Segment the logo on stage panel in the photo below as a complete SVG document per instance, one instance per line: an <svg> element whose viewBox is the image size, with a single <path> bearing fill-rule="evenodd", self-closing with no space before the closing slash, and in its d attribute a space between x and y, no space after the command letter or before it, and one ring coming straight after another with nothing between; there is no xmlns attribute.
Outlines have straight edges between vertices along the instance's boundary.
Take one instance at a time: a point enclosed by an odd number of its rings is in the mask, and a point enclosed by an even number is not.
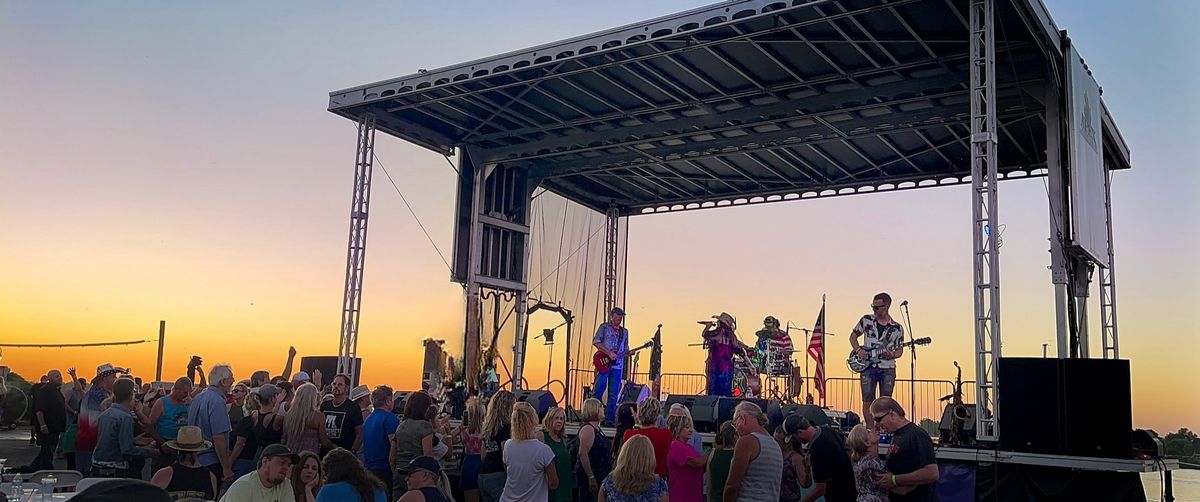
<svg viewBox="0 0 1200 502"><path fill-rule="evenodd" d="M1098 152L1100 148L1098 142L1098 131L1093 124L1095 120L1094 109L1092 102L1092 96L1085 93L1083 110L1081 116L1081 134L1086 142L1091 146L1093 150Z"/></svg>

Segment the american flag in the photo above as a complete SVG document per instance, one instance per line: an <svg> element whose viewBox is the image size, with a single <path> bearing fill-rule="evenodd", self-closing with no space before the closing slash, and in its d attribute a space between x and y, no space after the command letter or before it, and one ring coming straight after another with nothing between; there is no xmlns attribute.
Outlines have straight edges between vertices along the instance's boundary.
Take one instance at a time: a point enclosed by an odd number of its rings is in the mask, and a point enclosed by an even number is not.
<svg viewBox="0 0 1200 502"><path fill-rule="evenodd" d="M814 360L816 364L814 375L814 385L822 402L825 400L824 349L825 304L823 304L817 319L808 345L807 352Z"/></svg>

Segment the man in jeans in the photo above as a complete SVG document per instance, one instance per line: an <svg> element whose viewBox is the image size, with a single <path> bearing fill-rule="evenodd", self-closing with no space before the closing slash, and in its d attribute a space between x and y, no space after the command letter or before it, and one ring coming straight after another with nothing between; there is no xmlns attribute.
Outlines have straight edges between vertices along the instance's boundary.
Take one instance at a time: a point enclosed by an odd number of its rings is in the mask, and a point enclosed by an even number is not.
<svg viewBox="0 0 1200 502"><path fill-rule="evenodd" d="M123 378L114 382L112 404L99 416L97 428L98 438L92 457L91 474L95 477L112 477L119 478L136 477L138 473L130 472L130 460L134 457L148 457L154 454L152 450L136 445L134 437L135 418L133 410L135 405L134 395L136 384L128 378Z"/></svg>
<svg viewBox="0 0 1200 502"><path fill-rule="evenodd" d="M592 341L595 348L600 352L615 360L611 369L606 373L597 372L594 385L594 398L603 401L606 389L608 397L606 402L605 417L606 423L611 424L615 423L616 410L618 402L623 372L623 358L618 357L628 352L628 330L622 325L625 314L621 307L614 307L610 312L609 322L602 324L598 329Z"/></svg>
<svg viewBox="0 0 1200 502"><path fill-rule="evenodd" d="M212 442L214 448L200 452L198 459L200 463L216 475L219 484L232 480L233 476L228 439L228 433L232 430L226 405L226 397L234 382L232 367L226 364L218 364L210 370L208 378L209 385L205 390L194 396L188 408L187 425L193 425L201 428L203 439Z"/></svg>
<svg viewBox="0 0 1200 502"><path fill-rule="evenodd" d="M40 445L39 453L30 466L36 470L49 470L54 469L53 461L54 453L58 445L60 436L66 430L67 412L65 399L60 390L63 381L61 373L57 370L52 370L47 373L48 382L39 386L33 397L33 408L35 412L35 419L34 424L38 431L37 438Z"/></svg>
<svg viewBox="0 0 1200 502"><path fill-rule="evenodd" d="M871 304L872 314L863 315L848 339L860 358L867 358L871 349L879 349L879 361L860 374L861 393L863 400L863 419L867 429L874 432L875 428L869 408L871 403L876 399L876 386L880 396L891 397L896 377L896 359L902 356L903 350L901 345L904 335L903 327L891 317L888 311L892 302L889 293L880 293L875 295ZM865 339L861 345L858 339L861 335Z"/></svg>

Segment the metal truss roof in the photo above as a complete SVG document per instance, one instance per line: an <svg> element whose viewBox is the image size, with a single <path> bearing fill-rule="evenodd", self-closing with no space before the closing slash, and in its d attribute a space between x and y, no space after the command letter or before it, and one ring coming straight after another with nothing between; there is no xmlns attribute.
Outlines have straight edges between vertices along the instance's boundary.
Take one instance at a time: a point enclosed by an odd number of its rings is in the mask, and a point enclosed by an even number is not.
<svg viewBox="0 0 1200 502"><path fill-rule="evenodd" d="M734 0L551 44L331 93L328 110L351 119L374 113L378 129L443 154L464 146L486 161L524 166L542 186L601 211L613 205L630 214L953 184L969 181L968 34L965 0L792 0ZM1043 174L1045 164L1045 88L1062 85L1062 39L1040 0L998 1L997 76L1001 174L1006 178ZM1111 169L1129 168L1129 152L1106 109L1104 124L1106 161Z"/></svg>

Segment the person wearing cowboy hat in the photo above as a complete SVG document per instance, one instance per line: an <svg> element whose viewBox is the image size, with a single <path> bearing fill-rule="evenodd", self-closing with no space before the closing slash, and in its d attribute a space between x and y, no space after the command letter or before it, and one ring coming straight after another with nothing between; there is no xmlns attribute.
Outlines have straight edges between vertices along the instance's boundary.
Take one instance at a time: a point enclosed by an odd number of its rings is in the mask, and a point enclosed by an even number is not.
<svg viewBox="0 0 1200 502"><path fill-rule="evenodd" d="M151 479L151 483L167 491L174 501L186 498L196 498L206 500L214 500L218 492L217 478L210 470L199 464L197 454L201 451L211 448L212 443L203 439L201 429L196 426L180 426L177 432L176 438L165 442L164 446L178 453L176 462L155 472Z"/></svg>
<svg viewBox="0 0 1200 502"><path fill-rule="evenodd" d="M360 385L349 391L349 399L357 404L361 409L364 422L368 416L372 413L371 400L371 390L365 385Z"/></svg>
<svg viewBox="0 0 1200 502"><path fill-rule="evenodd" d="M109 363L98 365L96 374L91 386L82 399L78 419L78 429L75 440L76 460L76 466L83 474L87 475L91 468L93 452L98 440L98 421L101 414L108 407L104 404L110 397L117 374L125 372L120 368L116 367Z"/></svg>
<svg viewBox="0 0 1200 502"><path fill-rule="evenodd" d="M701 333L708 350L708 358L706 362L707 388L707 394L715 396L732 397L734 367L733 356L737 353L745 354L746 346L739 341L735 333L736 321L731 314L724 312L713 317L716 321L704 322L705 328Z"/></svg>

